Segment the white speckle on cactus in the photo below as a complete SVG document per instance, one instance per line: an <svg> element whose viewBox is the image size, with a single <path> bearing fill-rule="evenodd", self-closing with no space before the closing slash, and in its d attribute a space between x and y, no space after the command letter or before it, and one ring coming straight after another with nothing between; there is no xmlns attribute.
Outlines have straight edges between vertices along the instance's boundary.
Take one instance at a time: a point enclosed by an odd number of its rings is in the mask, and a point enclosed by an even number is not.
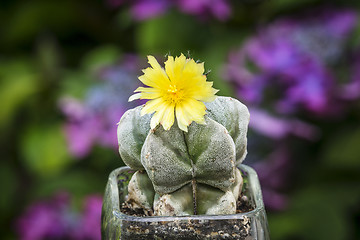
<svg viewBox="0 0 360 240"><path fill-rule="evenodd" d="M155 191L161 195L173 192L188 183L193 179L200 183L204 183L217 188L227 191L235 181L235 145L230 135L223 133L227 130L222 125L205 116L206 125L198 124L194 122L189 126L188 133L184 133L178 127L174 126L169 130L158 128L154 132L150 132L144 144L142 151L142 163L149 175L149 177L153 183ZM148 158L143 156L149 155Z"/></svg>
<svg viewBox="0 0 360 240"><path fill-rule="evenodd" d="M227 191L221 196L217 202L216 202L209 208L207 210L204 214L209 215L228 214L235 214L236 212L236 200L234 196L231 191Z"/></svg>
<svg viewBox="0 0 360 240"><path fill-rule="evenodd" d="M194 211L192 194L192 190L190 184L188 184L171 194L165 194L160 197L156 198L154 202L154 211L155 215L160 216L176 216L193 215Z"/></svg>
<svg viewBox="0 0 360 240"><path fill-rule="evenodd" d="M151 115L147 115L141 116L140 113L143 106L139 106L129 110L124 113L118 124L117 133L119 148L119 152L122 159L128 166L135 170L140 170L144 169L141 163L141 156L140 158L141 150L147 135L150 129L150 123Z"/></svg>
<svg viewBox="0 0 360 240"><path fill-rule="evenodd" d="M197 189L197 208L198 214L208 214L206 215L215 214L234 214L236 211L236 199L231 190L225 192L217 188L212 187L204 184L198 184Z"/></svg>
<svg viewBox="0 0 360 240"><path fill-rule="evenodd" d="M161 127L157 128L153 131L150 131L142 148L141 161L151 180L153 182L155 191L161 195L173 192L190 182L192 178L192 166L187 151L187 147L184 138L183 131L174 126L169 130L165 130Z"/></svg>
<svg viewBox="0 0 360 240"><path fill-rule="evenodd" d="M202 125L194 123L189 126L189 132L185 134L185 138L188 148L188 152L194 164L195 178L197 182L207 184L225 191L235 182L235 146L233 141L224 126L205 116L206 125Z"/></svg>
<svg viewBox="0 0 360 240"><path fill-rule="evenodd" d="M146 210L151 211L152 209L154 198L155 192L153 188L152 184L146 173L147 172L142 173L138 171L136 172L135 172L130 181L128 187L128 192L129 192L127 201L131 204L133 208L142 208Z"/></svg>
<svg viewBox="0 0 360 240"><path fill-rule="evenodd" d="M236 173L235 182L231 188L231 190L236 200L237 199L238 199L241 192L243 183L243 179L241 175L240 171L237 167L236 169Z"/></svg>
<svg viewBox="0 0 360 240"><path fill-rule="evenodd" d="M233 139L236 147L236 164L240 164L245 158L247 153L247 131L250 118L249 112L246 106L237 100L229 97L218 96L215 101L206 104L208 116L214 120L221 124L226 128Z"/></svg>

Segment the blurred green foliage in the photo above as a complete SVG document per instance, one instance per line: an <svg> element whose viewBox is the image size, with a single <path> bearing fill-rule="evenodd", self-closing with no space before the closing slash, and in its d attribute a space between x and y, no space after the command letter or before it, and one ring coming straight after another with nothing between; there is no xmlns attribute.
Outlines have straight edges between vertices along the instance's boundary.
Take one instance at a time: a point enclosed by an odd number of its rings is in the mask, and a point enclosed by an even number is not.
<svg viewBox="0 0 360 240"><path fill-rule="evenodd" d="M71 162L71 160L67 151L67 147L65 138L61 130L61 126L54 124L50 126L29 126L29 131L24 132L23 141L21 145L22 155L22 164L33 174L40 177L44 177L55 176L62 172Z"/></svg>
<svg viewBox="0 0 360 240"><path fill-rule="evenodd" d="M0 102L5 103L0 109L0 129L4 128L12 119L16 113L16 110L22 106L29 98L33 97L35 93L39 90L37 87L38 77L32 66L25 60L20 60L12 62L4 62L0 67L1 78L0 97Z"/></svg>

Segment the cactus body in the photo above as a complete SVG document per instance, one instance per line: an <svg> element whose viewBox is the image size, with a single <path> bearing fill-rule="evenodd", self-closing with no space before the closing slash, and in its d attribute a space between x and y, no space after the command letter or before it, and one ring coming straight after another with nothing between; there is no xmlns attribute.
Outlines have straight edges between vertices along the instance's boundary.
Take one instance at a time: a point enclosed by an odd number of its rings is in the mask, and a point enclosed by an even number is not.
<svg viewBox="0 0 360 240"><path fill-rule="evenodd" d="M182 215L205 214L231 214L236 212L236 204L242 185L242 178L240 172L235 166L246 157L246 138L249 113L245 105L234 99L219 96L215 101L207 104L207 113L204 124L191 123L187 132L182 131L175 123L168 131L159 126L150 131L150 115L140 116L142 105L125 113L119 123L118 129L119 151L122 158L126 164L135 170L139 170L130 181L129 190L129 201L132 205L146 209L153 208L155 215Z"/></svg>
<svg viewBox="0 0 360 240"><path fill-rule="evenodd" d="M153 188L153 186L149 178L146 173L146 172L137 171L132 177L130 181L128 186L128 190L129 194L128 195L127 202L131 204L133 208L141 208L149 212L153 211L152 210L154 200L155 192Z"/></svg>
<svg viewBox="0 0 360 240"><path fill-rule="evenodd" d="M121 157L125 164L135 170L140 170L144 169L141 163L141 149L143 144L150 129L150 122L151 116L147 115L141 116L140 112L142 107L141 105L137 107L129 110L124 113L118 124L117 134L119 147L119 152Z"/></svg>
<svg viewBox="0 0 360 240"><path fill-rule="evenodd" d="M217 97L215 101L206 104L208 116L224 126L227 129L235 144L236 150L236 164L240 164L245 158L247 154L247 130L249 122L250 115L248 110L246 106L237 100L232 98L226 97Z"/></svg>

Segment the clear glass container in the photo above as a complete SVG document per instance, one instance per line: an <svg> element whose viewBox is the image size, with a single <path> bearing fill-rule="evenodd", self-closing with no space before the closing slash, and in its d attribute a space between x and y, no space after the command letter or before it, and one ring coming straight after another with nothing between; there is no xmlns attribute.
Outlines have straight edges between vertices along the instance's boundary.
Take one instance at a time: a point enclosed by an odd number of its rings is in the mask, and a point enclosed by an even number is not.
<svg viewBox="0 0 360 240"><path fill-rule="evenodd" d="M248 212L228 215L203 215L181 216L157 216L141 217L126 215L120 211L120 206L124 201L127 191L127 185L134 171L127 167L122 167L114 170L109 176L105 192L102 213L102 240L109 239L113 240L122 239L124 240L129 239L133 240L140 239L243 239L266 240L270 239L269 235L267 218L262 198L261 190L258 178L256 173L251 167L244 165L240 165L239 168L247 182L244 186L247 197L254 209Z"/></svg>

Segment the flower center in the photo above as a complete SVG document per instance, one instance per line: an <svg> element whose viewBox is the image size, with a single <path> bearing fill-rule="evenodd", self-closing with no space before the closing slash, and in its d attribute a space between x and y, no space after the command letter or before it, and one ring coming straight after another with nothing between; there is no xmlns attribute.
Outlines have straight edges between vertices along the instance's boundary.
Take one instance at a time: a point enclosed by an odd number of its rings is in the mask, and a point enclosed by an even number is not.
<svg viewBox="0 0 360 240"><path fill-rule="evenodd" d="M179 90L176 85L169 85L167 92L168 92L167 96L167 100L171 102L172 103L178 103L183 97L183 93L180 88Z"/></svg>
<svg viewBox="0 0 360 240"><path fill-rule="evenodd" d="M170 93L174 93L175 94L178 90L176 86L177 85L169 85L168 93L169 92Z"/></svg>

